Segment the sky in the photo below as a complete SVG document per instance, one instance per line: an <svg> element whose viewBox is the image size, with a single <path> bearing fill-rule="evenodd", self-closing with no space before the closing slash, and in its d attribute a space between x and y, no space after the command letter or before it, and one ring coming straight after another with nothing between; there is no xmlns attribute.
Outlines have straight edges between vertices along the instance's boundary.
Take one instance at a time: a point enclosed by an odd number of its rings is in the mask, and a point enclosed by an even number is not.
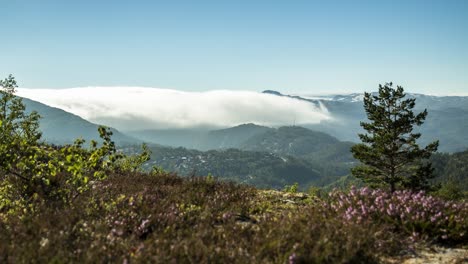
<svg viewBox="0 0 468 264"><path fill-rule="evenodd" d="M415 0L373 1L277 1L273 0L201 1L104 1L0 0L0 79L10 73L16 77L21 87L50 89L95 86L134 86L166 88L194 92L218 90L260 91L270 89L285 93L310 94L350 93L376 90L379 83L391 81L404 87L406 91L429 94L468 94L468 1L419 1Z"/></svg>

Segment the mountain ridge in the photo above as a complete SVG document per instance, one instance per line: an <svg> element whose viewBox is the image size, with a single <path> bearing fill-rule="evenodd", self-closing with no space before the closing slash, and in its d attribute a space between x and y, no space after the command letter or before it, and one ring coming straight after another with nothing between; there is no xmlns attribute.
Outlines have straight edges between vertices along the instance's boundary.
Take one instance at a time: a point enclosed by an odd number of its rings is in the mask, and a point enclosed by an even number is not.
<svg viewBox="0 0 468 264"><path fill-rule="evenodd" d="M55 144L68 144L73 143L75 139L82 138L87 141L99 139L98 129L99 125L88 121L80 117L59 108L49 106L26 98L21 98L26 108L26 112L37 111L41 117L39 124L39 128L42 133L44 140ZM115 128L111 128L113 135L113 140L119 144L133 144L141 142L140 140L133 138L122 133Z"/></svg>

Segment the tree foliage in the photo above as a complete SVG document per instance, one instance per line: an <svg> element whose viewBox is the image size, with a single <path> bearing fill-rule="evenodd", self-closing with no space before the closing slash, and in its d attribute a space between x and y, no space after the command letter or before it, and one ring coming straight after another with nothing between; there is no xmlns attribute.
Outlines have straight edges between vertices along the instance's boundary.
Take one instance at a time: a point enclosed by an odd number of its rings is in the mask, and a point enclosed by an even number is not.
<svg viewBox="0 0 468 264"><path fill-rule="evenodd" d="M352 169L352 174L372 186L388 186L392 192L399 188L409 188L414 190L429 189L428 179L433 177L433 169L431 163L426 160L438 149L438 140L422 148L416 143L422 135L413 131L416 126L422 125L427 115L427 110L417 114L412 111L415 105L416 98L407 98L403 88L399 86L395 89L391 83L379 86L378 94L364 93L364 106L369 122L361 122L361 126L366 130L367 134L359 134L362 143L353 146L351 150L355 158L363 163Z"/></svg>
<svg viewBox="0 0 468 264"><path fill-rule="evenodd" d="M105 179L110 172L135 171L145 162L149 159L150 151L144 146L141 154L126 156L119 152L111 138L113 132L108 128L100 126L98 130L102 143L93 140L87 148L83 147L85 140L77 139L73 144L62 146L54 146L42 141L39 126L40 115L36 112L26 114L24 105L20 97L15 96L17 85L14 77L10 75L4 80L0 80L0 211L20 209L34 200L63 201L69 201L88 189L91 181Z"/></svg>

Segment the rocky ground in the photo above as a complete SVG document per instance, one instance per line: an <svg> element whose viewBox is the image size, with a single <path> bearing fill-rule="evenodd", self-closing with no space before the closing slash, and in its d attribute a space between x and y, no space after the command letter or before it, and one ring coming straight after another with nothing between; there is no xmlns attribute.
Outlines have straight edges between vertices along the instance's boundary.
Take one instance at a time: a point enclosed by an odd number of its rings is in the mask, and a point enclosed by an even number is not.
<svg viewBox="0 0 468 264"><path fill-rule="evenodd" d="M388 263L417 264L457 264L468 263L468 248L448 248L436 246L425 246L417 249L413 251L404 252L401 257L398 257L390 259L385 259L382 261Z"/></svg>

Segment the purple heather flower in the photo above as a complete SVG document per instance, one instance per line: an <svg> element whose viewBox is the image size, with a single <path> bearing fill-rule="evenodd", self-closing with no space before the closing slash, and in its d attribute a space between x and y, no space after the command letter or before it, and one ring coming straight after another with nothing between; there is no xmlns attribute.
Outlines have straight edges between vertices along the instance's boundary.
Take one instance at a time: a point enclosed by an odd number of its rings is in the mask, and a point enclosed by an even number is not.
<svg viewBox="0 0 468 264"><path fill-rule="evenodd" d="M409 215L411 212L411 208L410 207L406 207L405 210Z"/></svg>
<svg viewBox="0 0 468 264"><path fill-rule="evenodd" d="M290 255L288 261L289 259L289 264L294 264L297 257L295 253L294 253Z"/></svg>

